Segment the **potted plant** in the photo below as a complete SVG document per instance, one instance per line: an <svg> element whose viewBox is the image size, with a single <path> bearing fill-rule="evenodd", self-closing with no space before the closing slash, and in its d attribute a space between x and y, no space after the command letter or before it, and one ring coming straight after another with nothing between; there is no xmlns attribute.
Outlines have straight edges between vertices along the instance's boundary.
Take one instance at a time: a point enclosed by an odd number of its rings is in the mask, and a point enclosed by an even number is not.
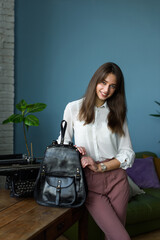
<svg viewBox="0 0 160 240"><path fill-rule="evenodd" d="M23 128L25 143L29 158L33 158L32 143L31 146L31 152L29 149L27 141L26 130L28 131L29 127L32 126L39 126L39 119L34 115L31 113L39 112L45 109L47 105L43 103L41 103L27 104L25 100L21 100L17 105L16 103L16 108L22 113L20 114L13 114L6 119L1 123L5 124L13 122L11 123L21 123L23 124Z"/></svg>

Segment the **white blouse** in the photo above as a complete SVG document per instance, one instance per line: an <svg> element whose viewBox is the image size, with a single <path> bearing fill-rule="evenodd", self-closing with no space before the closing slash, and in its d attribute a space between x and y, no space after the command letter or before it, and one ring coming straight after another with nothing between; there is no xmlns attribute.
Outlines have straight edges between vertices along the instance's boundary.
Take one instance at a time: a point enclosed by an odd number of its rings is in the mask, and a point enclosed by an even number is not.
<svg viewBox="0 0 160 240"><path fill-rule="evenodd" d="M106 102L100 107L95 107L95 122L85 125L84 126L84 121L79 121L78 116L79 112L83 99L79 100L68 103L65 109L63 119L67 121L67 126L64 140L66 144L73 140L73 135L74 137L75 145L85 147L88 156L92 157L94 161L104 161L105 159L109 159L116 158L120 163L120 167L124 169L131 167L134 161L135 155L134 151L133 151L129 133L128 128L126 120L123 127L125 136L119 136L118 134L114 133L108 128L107 123L107 116L109 112L109 109ZM60 142L60 135L57 141Z"/></svg>

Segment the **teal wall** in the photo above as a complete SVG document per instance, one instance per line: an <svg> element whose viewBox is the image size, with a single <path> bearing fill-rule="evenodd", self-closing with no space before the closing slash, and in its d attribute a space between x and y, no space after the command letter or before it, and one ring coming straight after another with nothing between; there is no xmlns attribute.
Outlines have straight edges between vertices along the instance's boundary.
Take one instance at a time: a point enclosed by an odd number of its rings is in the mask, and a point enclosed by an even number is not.
<svg viewBox="0 0 160 240"><path fill-rule="evenodd" d="M16 14L15 41L16 45L15 52L15 102L18 103L23 97L28 103L41 102L47 103L47 107L43 112L36 114L40 120L40 127L30 127L28 134L30 142L32 139L34 152L36 156L42 156L47 145L59 135L60 124L65 106L68 102L79 98L83 95L88 84L93 74L99 66L105 62L112 61L118 64L121 68L125 77L128 108L128 122L134 150L137 151L148 150L153 151L160 155L160 120L149 116L150 113L154 113L158 108L154 101L160 101L160 13L159 15L160 4L160 0L51 0L16 0L16 4L15 8ZM15 128L15 152L26 152L24 144L22 126L18 124Z"/></svg>

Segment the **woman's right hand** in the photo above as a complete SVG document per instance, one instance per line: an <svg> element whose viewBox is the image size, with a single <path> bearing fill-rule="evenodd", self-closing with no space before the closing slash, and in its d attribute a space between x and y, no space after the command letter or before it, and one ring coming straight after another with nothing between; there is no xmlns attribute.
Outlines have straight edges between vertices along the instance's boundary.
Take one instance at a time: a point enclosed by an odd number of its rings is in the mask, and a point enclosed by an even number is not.
<svg viewBox="0 0 160 240"><path fill-rule="evenodd" d="M75 146L77 149L81 154L81 155L85 156L83 155L86 155L86 149L85 148L80 146L81 147L77 147L75 144Z"/></svg>

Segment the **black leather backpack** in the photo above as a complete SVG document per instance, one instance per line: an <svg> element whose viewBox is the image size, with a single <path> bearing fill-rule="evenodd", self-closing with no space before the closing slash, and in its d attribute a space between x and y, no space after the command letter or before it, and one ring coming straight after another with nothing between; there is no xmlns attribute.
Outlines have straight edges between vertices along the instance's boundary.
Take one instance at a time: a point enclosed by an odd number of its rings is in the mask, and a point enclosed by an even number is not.
<svg viewBox="0 0 160 240"><path fill-rule="evenodd" d="M61 143L59 144L55 141L53 141L52 145L48 146L45 152L44 160L42 161L39 173L36 181L34 195L35 199L38 204L46 206L61 207L78 207L82 205L85 201L86 197L86 185L83 170L81 166L80 157L81 157L79 151L73 145L73 143L68 144L64 144L64 139L67 123L64 119L61 123Z"/></svg>

